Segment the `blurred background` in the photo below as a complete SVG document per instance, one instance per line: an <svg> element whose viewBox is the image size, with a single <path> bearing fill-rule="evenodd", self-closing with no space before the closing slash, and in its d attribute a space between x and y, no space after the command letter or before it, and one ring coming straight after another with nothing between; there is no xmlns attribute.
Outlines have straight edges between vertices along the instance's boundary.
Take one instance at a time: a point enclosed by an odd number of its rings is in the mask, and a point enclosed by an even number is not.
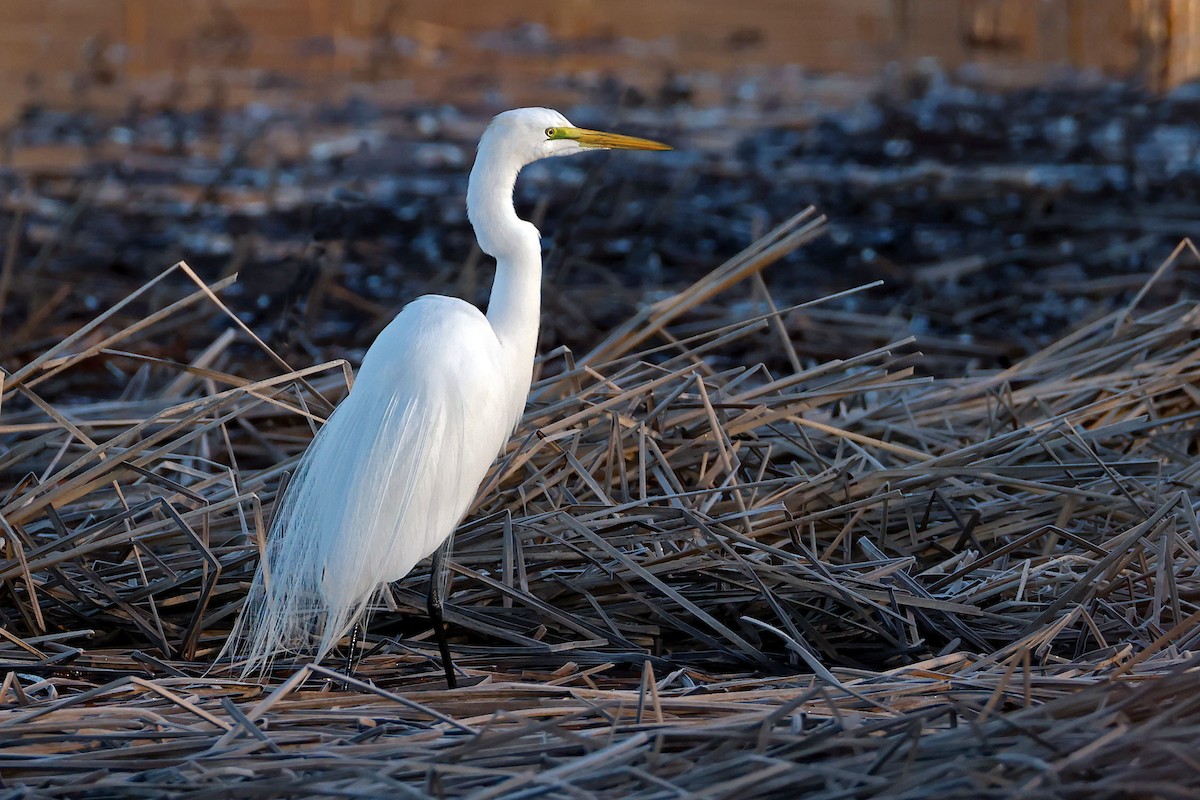
<svg viewBox="0 0 1200 800"><path fill-rule="evenodd" d="M785 320L803 358L843 356L913 333L929 356L922 368L947 374L1002 365L1133 296L1200 218L1200 0L743 0L739 2L554 0L443 2L439 0L4 0L0 30L0 332L0 363L11 370L174 262L184 258L209 280L240 270L229 303L267 340L291 353L356 356L406 300L431 289L484 302L491 277L467 227L462 199L475 140L492 113L522 104L554 105L577 124L666 139L678 147L667 156L601 155L532 168L518 187L518 206L545 231L547 290L543 343L585 349L640 305L685 286L809 203L831 218L827 235L771 268L764 284L736 289L723 306L746 312L795 303L877 279L887 285ZM1168 301L1195 287L1194 269L1180 267L1157 283L1147 302ZM155 342L163 356L184 360L211 334ZM832 340L821 332L828 315L861 320L856 338ZM129 377L115 367L106 380L118 391ZM772 362L783 356L766 349L748 356Z"/></svg>
<svg viewBox="0 0 1200 800"><path fill-rule="evenodd" d="M191 91L200 102L214 79L224 84L230 101L271 100L281 83L327 92L348 82L389 81L393 99L477 99L481 92L502 93L515 103L544 91L547 79L562 89L598 70L653 91L663 70L708 72L724 78L770 66L870 77L893 63L908 66L930 57L952 70L967 63L989 67L998 83L1031 83L1065 67L1138 80L1159 89L1176 85L1200 72L1200 3L1190 0L749 0L722 2L606 0L516 0L502 3L429 0L190 0L166 6L147 0L6 0L0 42L0 75L9 112L33 99L65 100L85 87L120 104L129 91ZM693 99L714 104L726 99L716 91Z"/></svg>

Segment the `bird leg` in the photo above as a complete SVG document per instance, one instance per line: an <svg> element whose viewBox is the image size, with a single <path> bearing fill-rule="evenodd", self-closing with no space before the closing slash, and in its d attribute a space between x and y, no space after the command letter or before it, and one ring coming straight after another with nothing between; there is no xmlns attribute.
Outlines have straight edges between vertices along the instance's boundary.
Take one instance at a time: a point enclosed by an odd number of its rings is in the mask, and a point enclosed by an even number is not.
<svg viewBox="0 0 1200 800"><path fill-rule="evenodd" d="M445 563L451 552L453 535L450 535L439 547L433 555L430 572L430 583L427 601L427 609L439 647L443 667L448 688L453 689L458 688L448 642L443 612L446 589L446 582L444 572Z"/></svg>

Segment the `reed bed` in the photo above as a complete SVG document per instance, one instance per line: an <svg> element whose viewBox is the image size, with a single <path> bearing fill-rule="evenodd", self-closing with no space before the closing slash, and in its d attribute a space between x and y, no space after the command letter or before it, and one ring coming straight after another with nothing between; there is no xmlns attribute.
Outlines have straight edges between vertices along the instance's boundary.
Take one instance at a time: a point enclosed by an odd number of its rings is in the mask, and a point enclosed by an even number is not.
<svg viewBox="0 0 1200 800"><path fill-rule="evenodd" d="M687 289L647 307L585 354L556 349L543 356L526 415L456 536L447 613L462 688L446 690L424 609L424 567L391 587L361 643L353 675L342 664L281 660L262 682L238 681L236 665L213 663L248 588L279 492L314 431L353 380L345 361L296 368L257 337L220 299L232 278L209 285L182 262L5 378L0 433L3 617L0 647L0 797L724 797L1189 797L1200 779L1194 744L1200 732L1200 531L1196 511L1200 307L1187 302L1144 310L1138 302L1094 319L1009 367L949 379L923 376L918 342L901 338L831 361L803 330L857 343L883 334L830 297L779 309L764 292L757 314L723 304L720 295L821 233L823 218L807 209ZM78 401L77 387L113 364L138 367L119 398ZM740 363L736 355L765 348L790 370ZM173 337L188 340L188 361L161 356L154 344Z"/></svg>

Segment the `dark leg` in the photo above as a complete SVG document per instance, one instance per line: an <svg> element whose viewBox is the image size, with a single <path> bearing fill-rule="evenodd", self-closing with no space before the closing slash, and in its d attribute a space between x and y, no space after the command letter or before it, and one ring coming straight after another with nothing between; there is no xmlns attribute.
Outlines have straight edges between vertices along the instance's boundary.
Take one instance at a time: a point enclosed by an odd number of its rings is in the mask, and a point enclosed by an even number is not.
<svg viewBox="0 0 1200 800"><path fill-rule="evenodd" d="M457 688L457 683L447 637L443 614L443 609L446 590L446 582L444 574L445 561L450 555L453 537L451 534L435 552L432 558L430 574L430 583L427 604L428 612L439 648L448 688L452 689Z"/></svg>

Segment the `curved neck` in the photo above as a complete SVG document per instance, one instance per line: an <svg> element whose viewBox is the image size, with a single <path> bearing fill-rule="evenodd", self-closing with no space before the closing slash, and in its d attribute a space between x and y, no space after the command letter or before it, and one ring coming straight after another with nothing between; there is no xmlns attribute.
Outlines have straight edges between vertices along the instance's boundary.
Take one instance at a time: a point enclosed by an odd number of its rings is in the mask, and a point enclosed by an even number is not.
<svg viewBox="0 0 1200 800"><path fill-rule="evenodd" d="M467 194L468 215L481 249L498 262L487 314L488 320L510 359L515 374L525 378L522 390L522 405L535 354L540 314L541 258L539 233L533 225L518 218L513 202L513 193L517 174L523 165L497 145L494 138L486 134L480 142L478 154L470 175Z"/></svg>

